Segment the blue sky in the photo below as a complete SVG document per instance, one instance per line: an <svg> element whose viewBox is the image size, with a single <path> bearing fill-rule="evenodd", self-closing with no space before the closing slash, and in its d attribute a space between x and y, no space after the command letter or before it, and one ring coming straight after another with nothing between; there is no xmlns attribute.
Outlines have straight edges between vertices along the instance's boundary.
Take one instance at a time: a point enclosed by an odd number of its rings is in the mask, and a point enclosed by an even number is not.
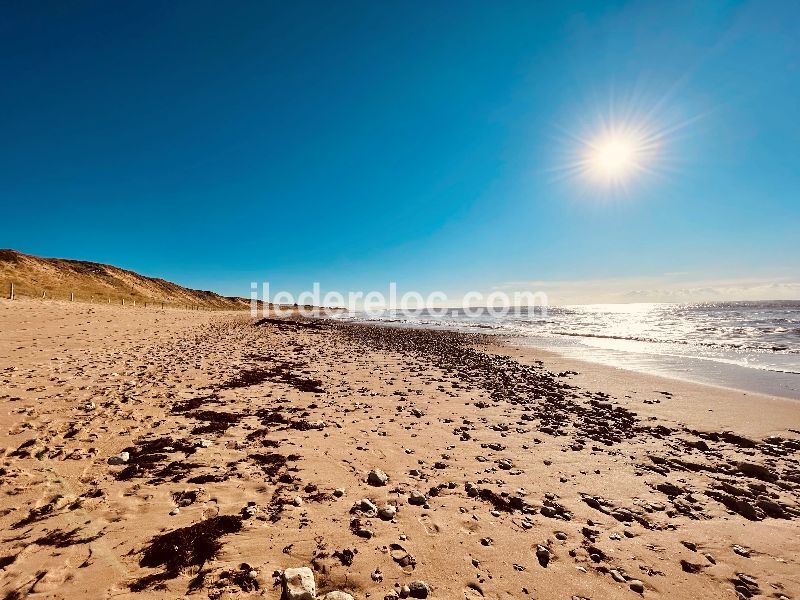
<svg viewBox="0 0 800 600"><path fill-rule="evenodd" d="M403 289L459 291L514 286L559 286L584 301L633 290L720 287L790 285L800 281L800 19L797 2L357 2L195 2L48 2L6 4L0 11L0 137L0 194L4 219L0 245L35 254L108 262L194 287L247 296L253 279L298 292L319 280L325 290L382 289L393 280ZM565 176L564 168L582 149L575 137L592 137L604 122L642 124L661 133L658 155L621 190Z"/></svg>

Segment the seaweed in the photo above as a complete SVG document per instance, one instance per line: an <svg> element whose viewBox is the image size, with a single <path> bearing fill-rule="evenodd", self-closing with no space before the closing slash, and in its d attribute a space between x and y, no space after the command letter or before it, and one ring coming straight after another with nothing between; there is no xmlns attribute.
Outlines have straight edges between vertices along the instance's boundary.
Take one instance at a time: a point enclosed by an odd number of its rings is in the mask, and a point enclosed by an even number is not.
<svg viewBox="0 0 800 600"><path fill-rule="evenodd" d="M240 516L224 515L209 518L193 525L182 528L154 537L143 551L139 563L140 567L155 568L163 568L162 572L145 576L136 580L129 586L132 591L141 591L157 582L175 578L187 567L196 567L201 568L218 554L222 546L221 537L240 531L242 527L242 520Z"/></svg>

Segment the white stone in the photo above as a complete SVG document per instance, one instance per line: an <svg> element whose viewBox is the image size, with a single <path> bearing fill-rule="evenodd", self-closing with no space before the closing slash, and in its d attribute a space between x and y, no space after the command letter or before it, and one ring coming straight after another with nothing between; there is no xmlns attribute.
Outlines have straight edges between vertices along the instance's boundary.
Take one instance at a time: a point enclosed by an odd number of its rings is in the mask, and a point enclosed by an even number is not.
<svg viewBox="0 0 800 600"><path fill-rule="evenodd" d="M111 465L118 465L123 464L129 462L130 456L128 452L123 451L116 455L110 457L107 462Z"/></svg>
<svg viewBox="0 0 800 600"><path fill-rule="evenodd" d="M283 595L282 600L315 600L316 596L316 586L314 576L312 570L307 567L285 569L283 573Z"/></svg>

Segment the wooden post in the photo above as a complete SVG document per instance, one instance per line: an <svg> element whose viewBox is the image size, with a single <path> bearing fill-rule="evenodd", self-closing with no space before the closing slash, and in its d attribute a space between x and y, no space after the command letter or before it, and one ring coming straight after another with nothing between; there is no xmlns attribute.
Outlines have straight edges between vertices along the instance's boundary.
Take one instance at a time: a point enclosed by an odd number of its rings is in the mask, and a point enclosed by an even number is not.
<svg viewBox="0 0 800 600"><path fill-rule="evenodd" d="M122 302L123 307L125 304L125 300L123 297Z"/></svg>
<svg viewBox="0 0 800 600"><path fill-rule="evenodd" d="M42 299L45 299L46 295L46 291L43 291L42 295Z"/></svg>
<svg viewBox="0 0 800 600"><path fill-rule="evenodd" d="M10 300L14 300L15 298L15 293L14 284L12 281L10 284L10 291L9 298Z"/></svg>
<svg viewBox="0 0 800 600"><path fill-rule="evenodd" d="M70 295L70 301L74 301L74 292L71 292Z"/></svg>
<svg viewBox="0 0 800 600"><path fill-rule="evenodd" d="M133 306L136 306L136 301L134 298L133 302Z"/></svg>

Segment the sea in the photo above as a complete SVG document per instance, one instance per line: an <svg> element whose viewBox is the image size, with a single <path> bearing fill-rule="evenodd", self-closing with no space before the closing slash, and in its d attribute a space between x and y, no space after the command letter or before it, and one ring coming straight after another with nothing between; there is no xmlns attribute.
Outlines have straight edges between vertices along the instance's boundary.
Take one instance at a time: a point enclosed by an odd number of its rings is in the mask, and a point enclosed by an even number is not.
<svg viewBox="0 0 800 600"><path fill-rule="evenodd" d="M800 400L800 301L710 302L690 304L658 303L603 304L549 307L544 315L540 307L533 309L519 308L504 316L488 309L450 309L443 315L424 310L408 312L386 311L375 313L354 312L340 313L337 318L351 321L384 323L404 327L415 327L480 332L501 336L508 343L552 351L568 357L652 374Z"/></svg>

